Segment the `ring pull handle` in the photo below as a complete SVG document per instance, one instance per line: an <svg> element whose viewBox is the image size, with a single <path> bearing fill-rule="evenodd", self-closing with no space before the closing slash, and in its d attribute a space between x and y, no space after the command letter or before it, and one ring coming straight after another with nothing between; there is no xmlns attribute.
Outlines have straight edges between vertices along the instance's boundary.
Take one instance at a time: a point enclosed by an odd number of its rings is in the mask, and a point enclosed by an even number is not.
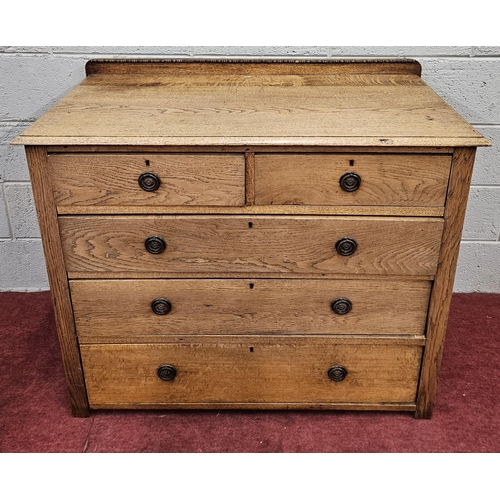
<svg viewBox="0 0 500 500"><path fill-rule="evenodd" d="M159 366L157 370L157 374L160 379L164 381L170 381L174 379L177 373L176 368L172 365L168 364L164 364L160 366Z"/></svg>
<svg viewBox="0 0 500 500"><path fill-rule="evenodd" d="M360 188L361 181L361 177L357 173L353 172L347 172L341 176L339 182L342 189L347 192L353 192Z"/></svg>
<svg viewBox="0 0 500 500"><path fill-rule="evenodd" d="M332 367L328 370L328 376L332 381L336 382L340 382L344 380L348 373L347 369L341 365L337 365Z"/></svg>
<svg viewBox="0 0 500 500"><path fill-rule="evenodd" d="M150 192L157 190L160 186L161 182L159 177L155 174L151 172L144 172L139 176L138 181L139 186L145 191Z"/></svg>
<svg viewBox="0 0 500 500"><path fill-rule="evenodd" d="M166 244L162 237L156 236L149 236L145 241L145 246L147 251L152 254L159 254L165 251L166 247Z"/></svg>
<svg viewBox="0 0 500 500"><path fill-rule="evenodd" d="M357 244L355 240L351 238L345 237L337 241L336 246L336 250L340 255L345 256L349 256L353 254L357 249Z"/></svg>
<svg viewBox="0 0 500 500"><path fill-rule="evenodd" d="M170 313L172 308L172 306L171 302L163 298L157 298L152 301L151 306L152 309L155 314L160 315L165 315Z"/></svg>
<svg viewBox="0 0 500 500"><path fill-rule="evenodd" d="M345 298L339 298L337 299L331 303L331 308L336 314L340 315L344 315L350 312L352 308L352 303L349 299Z"/></svg>

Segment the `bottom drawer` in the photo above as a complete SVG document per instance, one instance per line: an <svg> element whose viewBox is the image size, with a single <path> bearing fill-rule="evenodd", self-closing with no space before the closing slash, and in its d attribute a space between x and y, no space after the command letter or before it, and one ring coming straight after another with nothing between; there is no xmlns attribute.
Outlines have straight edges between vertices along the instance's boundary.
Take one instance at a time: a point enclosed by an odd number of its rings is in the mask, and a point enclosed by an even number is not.
<svg viewBox="0 0 500 500"><path fill-rule="evenodd" d="M91 407L138 407L142 405L195 404L267 403L413 403L415 399L422 351L422 346L410 341L381 341L365 339L326 340L318 338L306 342L302 339L278 338L271 340L184 344L89 344L80 346L89 400ZM160 373L166 378L173 376L172 380L161 380L158 368L164 366Z"/></svg>

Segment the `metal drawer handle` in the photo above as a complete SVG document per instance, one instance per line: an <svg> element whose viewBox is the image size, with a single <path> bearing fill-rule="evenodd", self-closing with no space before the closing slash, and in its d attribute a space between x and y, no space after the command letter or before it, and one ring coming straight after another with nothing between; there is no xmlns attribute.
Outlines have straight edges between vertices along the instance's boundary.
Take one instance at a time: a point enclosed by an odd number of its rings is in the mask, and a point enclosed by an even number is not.
<svg viewBox="0 0 500 500"><path fill-rule="evenodd" d="M149 236L145 241L145 246L147 251L152 254L159 254L165 251L166 247L166 244L162 237L156 236Z"/></svg>
<svg viewBox="0 0 500 500"><path fill-rule="evenodd" d="M356 250L357 249L357 245L356 241L350 238L346 237L343 238L337 241L336 246L336 250L340 255L345 256L349 256L353 254Z"/></svg>
<svg viewBox="0 0 500 500"><path fill-rule="evenodd" d="M163 298L157 298L152 301L151 306L152 309L155 314L160 315L165 315L170 313L172 308L172 306L171 302Z"/></svg>
<svg viewBox="0 0 500 500"><path fill-rule="evenodd" d="M350 312L352 308L352 303L349 299L345 298L339 298L337 299L331 303L331 308L336 314L340 315L344 315Z"/></svg>
<svg viewBox="0 0 500 500"><path fill-rule="evenodd" d="M347 369L345 367L338 365L331 367L328 371L328 376L332 381L336 382L340 382L344 380L348 373Z"/></svg>
<svg viewBox="0 0 500 500"><path fill-rule="evenodd" d="M138 183L141 188L145 191L150 192L154 191L158 189L161 183L159 177L155 174L151 172L145 172L140 175L138 179Z"/></svg>
<svg viewBox="0 0 500 500"><path fill-rule="evenodd" d="M361 177L357 173L353 172L347 172L341 176L339 182L342 189L347 192L353 192L357 190L360 186L361 182Z"/></svg>
<svg viewBox="0 0 500 500"><path fill-rule="evenodd" d="M168 364L164 364L164 365L159 366L157 370L157 374L160 379L164 381L170 381L174 379L177 373L177 372L174 366Z"/></svg>

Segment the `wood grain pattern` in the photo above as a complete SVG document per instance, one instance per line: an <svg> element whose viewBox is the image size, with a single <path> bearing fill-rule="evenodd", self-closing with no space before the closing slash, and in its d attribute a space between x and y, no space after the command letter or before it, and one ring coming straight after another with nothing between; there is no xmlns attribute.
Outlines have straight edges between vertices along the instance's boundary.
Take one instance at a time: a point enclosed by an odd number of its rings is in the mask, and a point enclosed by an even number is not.
<svg viewBox="0 0 500 500"><path fill-rule="evenodd" d="M410 74L421 75L421 66L417 61L410 59L341 59L335 58L321 59L317 58L310 60L291 58L270 59L264 58L253 59L249 58L242 59L228 58L206 58L200 59L191 58L187 59L96 59L86 62L86 75L111 74L120 74L159 75L163 74L186 75L212 74L233 76L239 73L244 75L257 74L277 74L296 75L305 74L309 75L322 74Z"/></svg>
<svg viewBox="0 0 500 500"><path fill-rule="evenodd" d="M274 279L300 279L331 280L332 278L346 280L356 279L357 280L393 280L395 276L379 274L377 275L368 274L336 273L335 276L325 273L309 273L297 272L284 274L280 272L270 272L260 273L257 277L254 272L220 272L212 273L196 272L190 273L178 272L153 271L149 270L140 273L137 277L139 279L245 279L255 279L259 278ZM68 277L73 280L90 279L102 279L103 277L100 271L92 272L80 271L76 273L68 272ZM422 281L434 281L434 275L398 275L397 280ZM106 272L106 279L130 279L135 277L129 272Z"/></svg>
<svg viewBox="0 0 500 500"><path fill-rule="evenodd" d="M367 136L362 139L349 137L329 136L322 137L304 136L288 136L280 138L272 136L265 137L259 136L204 136L199 139L195 137L176 137L162 136L155 137L121 136L117 137L101 136L69 136L53 135L49 136L29 135L20 135L10 143L14 145L41 145L47 143L54 146L81 145L92 147L115 145L120 148L130 145L134 145L136 150L142 150L146 147L160 148L167 147L178 149L182 145L187 148L200 147L204 149L240 149L244 146L262 150L274 147L296 147L300 149L341 147L348 149L360 147L375 148L379 145L398 147L421 147L425 148L434 147L445 149L461 147L492 146L487 139L480 137L440 137L434 138L409 136L392 138L372 137Z"/></svg>
<svg viewBox="0 0 500 500"><path fill-rule="evenodd" d="M244 75L202 74L180 74L136 75L124 74L120 75L114 74L112 78L102 75L95 76L86 80L84 84L88 86L118 85L134 85L139 78L142 86L156 86L160 85L173 87L194 85L202 87L224 86L229 87L242 87L255 86L257 81L259 85L272 86L302 87L317 86L347 86L388 85L425 86L425 84L419 77L407 75L371 75L366 73L352 74L328 74L320 75L304 74L298 75L274 74Z"/></svg>
<svg viewBox="0 0 500 500"><path fill-rule="evenodd" d="M88 344L158 344L171 343L189 344L202 342L205 343L231 343L252 342L267 340L276 341L279 336L282 340L283 335L278 334L252 335L229 335L225 334L217 335L184 334L180 335L163 335L143 335L139 337L135 335L123 335L119 337L110 335L94 336L85 337L80 343L81 345ZM336 335L333 337L329 335L324 335L317 337L310 334L303 335L291 334L287 334L286 339L297 346L297 342L306 338L308 346L318 345L322 345L326 340L334 338L335 342L339 344L349 344L354 341L360 345L360 339L365 340L364 345L371 345L374 341L385 340L387 345L417 345L421 346L425 345L425 336L402 335L363 334L350 335Z"/></svg>
<svg viewBox="0 0 500 500"><path fill-rule="evenodd" d="M63 205L91 206L136 205L148 206L155 205L213 205L240 206L245 204L245 164L243 155L229 154L190 154L108 155L81 155L50 155L48 164L51 176L56 204ZM142 190L138 183L139 176L145 172L152 172L158 176L161 182L160 187L155 191L149 192Z"/></svg>
<svg viewBox="0 0 500 500"><path fill-rule="evenodd" d="M89 272L119 272L141 273L153 270L161 272L291 272L418 275L435 274L443 223L441 219L422 218L360 217L294 217L286 216L271 218L264 216L245 217L239 216L98 216L94 217L76 216L59 217L60 229L67 270L75 275L78 271ZM335 249L336 242L343 237L354 238L358 245L357 251L349 257L340 256ZM144 243L147 238L154 235L162 237L167 245L164 253L156 255L147 252Z"/></svg>
<svg viewBox="0 0 500 500"><path fill-rule="evenodd" d="M255 159L255 203L261 205L345 205L352 206L365 205L430 206L443 207L445 199L452 156L434 155L377 155L339 154L335 155L313 154L256 154ZM347 192L342 189L339 182L342 175L348 172L356 172L361 178L361 186L355 192Z"/></svg>
<svg viewBox="0 0 500 500"><path fill-rule="evenodd" d="M369 280L273 280L261 279L239 280L186 280L80 280L70 282L76 325L80 342L98 342L99 337L112 337L168 335L265 334L391 334L424 335L430 284L426 281ZM152 311L151 302L160 297L169 300L173 307L169 314L160 316ZM344 315L334 314L330 303L339 298L348 298L352 304L352 310Z"/></svg>
<svg viewBox="0 0 500 500"><path fill-rule="evenodd" d="M240 145L245 147L258 145L363 146L465 146L489 145L487 141L423 82L418 75L348 74L349 66L345 66L345 74L326 76L320 79L298 74L291 75L247 74L239 78L209 74L215 67L207 64L195 74L178 73L173 69L169 74L157 76L104 74L90 76L72 91L15 140L15 144L90 145L141 145L216 146ZM287 71L299 70L300 66L285 65ZM182 71L196 66L180 65ZM272 64L256 68L273 68ZM327 64L318 68L330 68Z"/></svg>
<svg viewBox="0 0 500 500"><path fill-rule="evenodd" d="M258 151L252 147L222 145L216 146L190 146L186 145L166 146L150 146L145 145L140 148L141 153L243 153L247 152L300 153L367 153L432 154L452 154L455 148L430 146L424 147L400 147L388 146L366 147L344 147L338 146L334 147L322 146L313 147L276 145L272 146L258 146ZM93 153L138 153L138 147L125 144L123 145L47 145L48 154Z"/></svg>
<svg viewBox="0 0 500 500"><path fill-rule="evenodd" d="M252 152L245 152L245 166L246 164L245 173L245 204L248 206L253 206L255 203L255 154Z"/></svg>
<svg viewBox="0 0 500 500"><path fill-rule="evenodd" d="M437 390L437 376L439 369L447 326L450 306L464 220L475 155L475 148L458 148L453 157L451 174L445 210L443 236L435 282L432 291L427 328L427 342L424 353L417 402L416 418L431 418Z"/></svg>
<svg viewBox="0 0 500 500"><path fill-rule="evenodd" d="M315 347L297 346L283 339L274 343L210 344L156 344L108 345L92 344L82 345L82 356L85 370L90 403L94 405L112 404L171 403L245 403L287 402L322 403L340 402L369 403L414 403L422 348L418 346L405 346L377 345L375 340L370 346L337 344L326 340L324 345ZM173 381L165 382L159 379L156 373L158 366L167 363L176 367L177 375ZM326 374L332 365L342 365L348 370L347 377L341 382L332 382Z"/></svg>
<svg viewBox="0 0 500 500"><path fill-rule="evenodd" d="M27 153L56 315L56 320L74 416L87 416L90 408L322 409L415 411L416 418L431 417L475 150L475 146L491 144L420 79L420 63L409 60L347 61L333 60L188 60L89 61L85 80L11 143L28 145ZM160 190L148 194L137 186L137 177L145 171L155 171L163 180ZM340 190L338 182L344 171L357 171L362 177L361 189L351 194ZM342 236L355 239L359 248L350 258L338 255L334 246ZM164 253L152 256L143 245L148 236L162 236L168 245ZM151 301L161 295L172 302L172 312L164 317L151 312ZM331 302L341 296L352 300L352 311L343 316L331 312ZM342 383L331 382L326 371L334 364L344 365L349 373ZM175 364L178 376L170 383L157 378L158 365Z"/></svg>
<svg viewBox="0 0 500 500"><path fill-rule="evenodd" d="M205 410L262 410L266 411L271 410L331 410L354 411L414 411L417 406L413 403L393 403L371 404L347 403L148 403L144 404L136 403L128 403L123 404L91 404L89 408L97 410L126 410L130 409L149 410L184 410L188 409Z"/></svg>
<svg viewBox="0 0 500 500"><path fill-rule="evenodd" d="M80 354L76 334L68 282L64 265L63 253L59 236L59 230L57 222L57 215L47 168L47 155L44 147L27 147L26 152L32 187L42 239L57 329L65 374L69 390L72 412L75 417L86 417L89 413L89 409L84 378L81 365Z"/></svg>
<svg viewBox="0 0 500 500"><path fill-rule="evenodd" d="M121 215L130 214L157 215L180 214L198 214L213 215L220 214L243 215L255 214L260 215L355 215L378 216L404 216L427 217L442 217L444 213L444 207L415 207L393 206L354 206L350 205L338 206L318 205L314 206L308 205L248 205L243 207L191 206L162 206L155 205L133 206L129 205L113 206L60 206L56 207L59 215L107 215L116 214Z"/></svg>
<svg viewBox="0 0 500 500"><path fill-rule="evenodd" d="M354 346L362 345L368 348L373 345L382 346L399 346L403 347L414 346L425 346L425 337L410 335L338 335L334 336L324 335L292 335L284 336L279 334L275 335L203 335L203 336L188 334L180 336L145 336L140 339L130 337L130 341L126 342L121 340L117 342L108 337L104 337L97 342L83 342L87 344L132 344L136 345L155 344L182 344L186 345L197 344L233 344L240 345L244 344L253 345L257 343L264 345L272 345L279 344L285 341L292 344L298 348L314 347L323 348L326 343L333 342L337 345Z"/></svg>

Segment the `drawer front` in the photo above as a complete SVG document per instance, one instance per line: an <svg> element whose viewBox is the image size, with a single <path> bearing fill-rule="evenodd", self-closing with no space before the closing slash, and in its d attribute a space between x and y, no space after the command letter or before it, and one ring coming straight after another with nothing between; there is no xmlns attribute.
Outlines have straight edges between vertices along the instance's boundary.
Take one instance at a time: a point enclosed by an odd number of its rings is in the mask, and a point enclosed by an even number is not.
<svg viewBox="0 0 500 500"><path fill-rule="evenodd" d="M244 156L240 154L94 154L54 155L49 155L49 166L56 204L81 206L174 205L239 206L245 205L245 165Z"/></svg>
<svg viewBox="0 0 500 500"><path fill-rule="evenodd" d="M255 159L255 203L259 205L364 205L368 206L385 205L425 207L444 207L452 156L444 155L358 154L256 154Z"/></svg>
<svg viewBox="0 0 500 500"><path fill-rule="evenodd" d="M339 344L328 342L312 345L296 343L290 344L283 340L267 344L253 342L209 344L88 344L80 346L90 405L166 403L291 402L358 402L364 403L413 402L415 398L422 347L413 345ZM163 381L158 374L158 367L167 365L175 368L175 378ZM343 380L333 381L327 374L332 367L343 367L347 372ZM332 373L333 378L341 378L343 373L339 368ZM173 370L164 367L163 376L174 375Z"/></svg>
<svg viewBox="0 0 500 500"><path fill-rule="evenodd" d="M147 336L190 335L280 334L401 334L424 335L430 287L429 281L363 280L210 279L206 280L184 279L161 280L74 280L70 282L77 332L81 342L98 342L103 338L119 341Z"/></svg>
<svg viewBox="0 0 500 500"><path fill-rule="evenodd" d="M298 273L341 273L399 275L433 275L436 269L443 225L443 220L435 218L349 217L295 217L287 216L270 218L265 216L160 216L156 217L112 216L107 217L67 216L58 218L67 268L71 277L77 277L79 272L127 272L135 274L143 272L215 273L228 272L262 273L267 272Z"/></svg>

